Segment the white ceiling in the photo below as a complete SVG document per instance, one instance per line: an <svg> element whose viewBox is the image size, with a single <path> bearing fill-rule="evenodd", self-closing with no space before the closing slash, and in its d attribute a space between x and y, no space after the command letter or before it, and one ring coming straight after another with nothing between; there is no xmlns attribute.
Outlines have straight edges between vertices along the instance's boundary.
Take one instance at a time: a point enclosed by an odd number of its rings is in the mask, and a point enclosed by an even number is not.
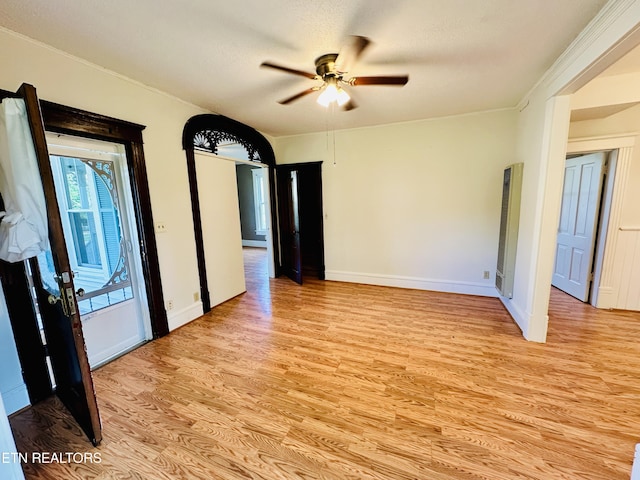
<svg viewBox="0 0 640 480"><path fill-rule="evenodd" d="M206 0L1 0L0 5L0 25L158 89L276 136L406 121L485 110L514 107L598 11L607 0L237 0L230 2ZM316 56L338 51L350 34L368 36L373 42L350 74L355 75L409 74L410 80L406 87L360 86L350 90L360 108L330 113L315 103L313 94L287 106L276 102L315 84L312 80L258 67L265 60L313 73Z"/></svg>

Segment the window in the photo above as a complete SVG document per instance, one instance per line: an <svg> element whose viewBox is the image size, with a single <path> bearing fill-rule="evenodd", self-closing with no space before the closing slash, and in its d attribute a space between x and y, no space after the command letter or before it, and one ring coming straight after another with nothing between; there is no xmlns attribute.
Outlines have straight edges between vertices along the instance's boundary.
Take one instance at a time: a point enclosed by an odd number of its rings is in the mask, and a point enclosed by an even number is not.
<svg viewBox="0 0 640 480"><path fill-rule="evenodd" d="M127 256L128 250L122 232L117 186L116 163L120 157L118 152L80 150L76 148L77 152L94 158L85 158L73 155L73 146L49 144L51 150L72 153L68 154L49 155L57 189L58 199L70 262L74 273L74 283L85 292L78 300L78 305L83 315L133 298L133 292L129 276Z"/></svg>
<svg viewBox="0 0 640 480"><path fill-rule="evenodd" d="M267 218L266 203L264 187L264 168L254 168L252 171L253 181L253 185L255 220L256 228L255 233L258 235L266 235L268 227L267 224Z"/></svg>
<svg viewBox="0 0 640 480"><path fill-rule="evenodd" d="M95 215L97 214L96 189L95 181L90 170L78 159L65 157L58 157L60 161L66 199L67 210L78 266L98 269L102 269L101 247L95 222Z"/></svg>

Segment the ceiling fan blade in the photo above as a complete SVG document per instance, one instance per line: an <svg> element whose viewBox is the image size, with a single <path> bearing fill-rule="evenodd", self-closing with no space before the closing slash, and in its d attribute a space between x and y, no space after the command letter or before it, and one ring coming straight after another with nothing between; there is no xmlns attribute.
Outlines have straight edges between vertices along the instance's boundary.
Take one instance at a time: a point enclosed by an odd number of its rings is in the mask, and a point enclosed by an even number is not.
<svg viewBox="0 0 640 480"><path fill-rule="evenodd" d="M372 85L379 85L402 86L406 84L409 79L408 75L401 76L371 76L353 77L348 80L348 83L353 86Z"/></svg>
<svg viewBox="0 0 640 480"><path fill-rule="evenodd" d="M341 107L344 111L349 111L354 109L358 107L358 104L351 98L348 102Z"/></svg>
<svg viewBox="0 0 640 480"><path fill-rule="evenodd" d="M263 62L260 66L262 67L275 69L296 75L305 77L311 79L316 79L317 75L312 73L306 72L291 68L282 66L268 62Z"/></svg>
<svg viewBox="0 0 640 480"><path fill-rule="evenodd" d="M349 42L340 51L335 61L335 70L342 73L348 72L364 51L371 42L367 37L359 36L351 36Z"/></svg>
<svg viewBox="0 0 640 480"><path fill-rule="evenodd" d="M277 102L283 105L285 105L293 102L305 96L318 90L318 88L317 87L313 87L298 93L292 96Z"/></svg>

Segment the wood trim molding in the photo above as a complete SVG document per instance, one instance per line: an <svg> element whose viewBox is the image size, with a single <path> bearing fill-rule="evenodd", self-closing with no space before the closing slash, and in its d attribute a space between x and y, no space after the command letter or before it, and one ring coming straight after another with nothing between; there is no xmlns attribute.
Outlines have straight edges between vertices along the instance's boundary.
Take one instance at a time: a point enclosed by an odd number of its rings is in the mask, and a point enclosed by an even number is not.
<svg viewBox="0 0 640 480"><path fill-rule="evenodd" d="M589 137L575 138L569 139L567 145L567 154L593 152L597 151L610 150L634 146L636 137L638 136L637 131L623 134Z"/></svg>
<svg viewBox="0 0 640 480"><path fill-rule="evenodd" d="M209 289L206 268L206 263L204 249L204 243L200 207L195 160L195 152L193 147L185 148L191 201L192 207L192 215L194 226L194 237L196 245L196 253L198 266L200 285L200 295L202 303L203 312L205 313L211 310L211 305Z"/></svg>
<svg viewBox="0 0 640 480"><path fill-rule="evenodd" d="M121 143L143 143L142 132L145 126L82 110L46 101L41 101L41 107L47 130L58 133L81 132L82 136Z"/></svg>

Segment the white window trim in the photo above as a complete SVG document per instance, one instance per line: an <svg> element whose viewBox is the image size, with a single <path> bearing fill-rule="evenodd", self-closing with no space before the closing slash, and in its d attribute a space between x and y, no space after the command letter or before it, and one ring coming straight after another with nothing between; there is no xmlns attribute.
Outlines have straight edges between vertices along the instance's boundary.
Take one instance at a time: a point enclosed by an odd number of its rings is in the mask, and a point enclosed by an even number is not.
<svg viewBox="0 0 640 480"><path fill-rule="evenodd" d="M256 227L255 231L256 235L267 235L268 231L268 226L266 220L266 214L264 217L264 223L261 213L260 215L261 210L266 209L266 199L264 193L264 172L263 168L254 168L252 170L253 188L254 212ZM263 192L260 199L258 192Z"/></svg>

